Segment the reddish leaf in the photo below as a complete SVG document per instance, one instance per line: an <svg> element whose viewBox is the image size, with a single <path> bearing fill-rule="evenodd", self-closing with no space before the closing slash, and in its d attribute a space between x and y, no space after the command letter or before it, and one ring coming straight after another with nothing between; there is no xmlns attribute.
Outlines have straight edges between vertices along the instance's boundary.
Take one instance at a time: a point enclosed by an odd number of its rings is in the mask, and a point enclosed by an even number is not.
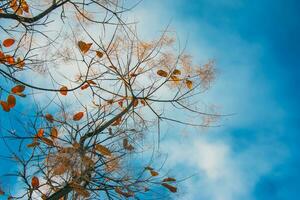
<svg viewBox="0 0 300 200"><path fill-rule="evenodd" d="M9 39L5 39L3 42L3 46L5 47L9 47L12 46L15 42L15 40L11 38L7 38Z"/></svg>
<svg viewBox="0 0 300 200"><path fill-rule="evenodd" d="M35 175L33 178L32 176L31 184L34 189L37 189L39 186L39 180Z"/></svg>
<svg viewBox="0 0 300 200"><path fill-rule="evenodd" d="M83 84L85 85L81 86L81 90L84 90L89 87L89 84Z"/></svg>
<svg viewBox="0 0 300 200"><path fill-rule="evenodd" d="M14 93L21 93L25 90L25 86L23 85L17 85L11 89L11 92Z"/></svg>
<svg viewBox="0 0 300 200"><path fill-rule="evenodd" d="M79 112L77 113L73 116L73 120L76 121L77 121L81 120L84 115L84 113L83 112Z"/></svg>
<svg viewBox="0 0 300 200"><path fill-rule="evenodd" d="M9 107L9 108L13 108L16 104L16 99L13 95L9 95L7 98L7 103Z"/></svg>
<svg viewBox="0 0 300 200"><path fill-rule="evenodd" d="M170 191L174 193L178 192L177 191L177 188L174 186L170 185L166 183L162 183L161 185L168 189Z"/></svg>
<svg viewBox="0 0 300 200"><path fill-rule="evenodd" d="M66 96L68 92L68 88L66 86L62 86L60 89L60 93L61 95Z"/></svg>
<svg viewBox="0 0 300 200"><path fill-rule="evenodd" d="M145 100L141 99L140 101L143 106L146 106L146 104Z"/></svg>
<svg viewBox="0 0 300 200"><path fill-rule="evenodd" d="M10 110L10 108L7 102L1 101L0 102L0 103L2 107L3 110L7 112L11 111Z"/></svg>
<svg viewBox="0 0 300 200"><path fill-rule="evenodd" d="M36 135L38 135L36 136L40 138L44 136L44 129L40 128L42 129L39 129Z"/></svg>
<svg viewBox="0 0 300 200"><path fill-rule="evenodd" d="M164 179L163 178L162 182L169 182L176 181L176 179L171 177L169 177Z"/></svg>
<svg viewBox="0 0 300 200"><path fill-rule="evenodd" d="M50 114L49 113L45 115L46 120L50 122L51 123L53 123L54 119L54 117Z"/></svg>
<svg viewBox="0 0 300 200"><path fill-rule="evenodd" d="M111 126L115 126L120 125L122 121L121 117L118 118L114 121L115 122L111 124Z"/></svg>

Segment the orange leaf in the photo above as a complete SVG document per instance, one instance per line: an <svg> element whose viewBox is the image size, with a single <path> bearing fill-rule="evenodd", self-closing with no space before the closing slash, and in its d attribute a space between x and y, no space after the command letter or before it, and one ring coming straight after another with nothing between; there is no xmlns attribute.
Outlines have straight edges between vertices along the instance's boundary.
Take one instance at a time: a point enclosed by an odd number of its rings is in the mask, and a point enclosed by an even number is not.
<svg viewBox="0 0 300 200"><path fill-rule="evenodd" d="M13 108L16 104L16 99L13 95L9 95L7 99L7 103L9 107L9 108Z"/></svg>
<svg viewBox="0 0 300 200"><path fill-rule="evenodd" d="M50 122L51 123L53 123L54 119L54 117L50 114L49 113L45 115L46 120Z"/></svg>
<svg viewBox="0 0 300 200"><path fill-rule="evenodd" d="M173 76L172 74L171 78L173 82L174 80L175 84L178 84L180 80L177 76Z"/></svg>
<svg viewBox="0 0 300 200"><path fill-rule="evenodd" d="M136 98L133 103L133 107L134 107L138 106L138 100Z"/></svg>
<svg viewBox="0 0 300 200"><path fill-rule="evenodd" d="M25 86L23 85L17 85L11 89L11 92L14 93L21 93L25 90Z"/></svg>
<svg viewBox="0 0 300 200"><path fill-rule="evenodd" d="M104 57L103 56L103 53L99 51L96 51L96 55L100 58Z"/></svg>
<svg viewBox="0 0 300 200"><path fill-rule="evenodd" d="M170 185L166 183L162 183L161 185L165 187L170 191L174 193L178 192L177 191L177 188L174 186Z"/></svg>
<svg viewBox="0 0 300 200"><path fill-rule="evenodd" d="M24 0L20 1L22 2L21 5L21 6L24 12L25 11L27 13L29 13L29 7L26 1Z"/></svg>
<svg viewBox="0 0 300 200"><path fill-rule="evenodd" d="M14 58L10 55L6 55L5 58L7 63L11 65L14 65L15 63L15 62Z"/></svg>
<svg viewBox="0 0 300 200"><path fill-rule="evenodd" d="M62 86L60 89L60 93L61 95L66 96L68 92L68 88L66 86Z"/></svg>
<svg viewBox="0 0 300 200"><path fill-rule="evenodd" d="M146 104L145 100L141 99L140 101L143 106L146 106Z"/></svg>
<svg viewBox="0 0 300 200"><path fill-rule="evenodd" d="M3 46L5 47L9 47L12 46L15 42L15 40L11 38L7 38L9 39L5 39L3 42Z"/></svg>
<svg viewBox="0 0 300 200"><path fill-rule="evenodd" d="M77 113L73 116L73 120L76 121L77 121L81 120L84 115L84 113L83 112L79 112Z"/></svg>
<svg viewBox="0 0 300 200"><path fill-rule="evenodd" d="M181 75L181 71L177 69L176 69L171 73L174 75Z"/></svg>
<svg viewBox="0 0 300 200"><path fill-rule="evenodd" d="M157 73L159 76L166 77L168 76L168 73L166 71L162 70L158 70Z"/></svg>
<svg viewBox="0 0 300 200"><path fill-rule="evenodd" d="M96 85L96 83L92 80L87 80L87 83L91 85Z"/></svg>
<svg viewBox="0 0 300 200"><path fill-rule="evenodd" d="M78 44L79 49L84 53L88 52L88 51L92 45L92 43L86 43L82 41L79 41Z"/></svg>
<svg viewBox="0 0 300 200"><path fill-rule="evenodd" d="M51 130L51 132L50 136L53 140L57 138L58 136L58 129L57 131L56 127L52 127Z"/></svg>
<svg viewBox="0 0 300 200"><path fill-rule="evenodd" d="M44 129L40 128L42 129L39 129L37 133L37 137L41 138L42 137L44 136Z"/></svg>
<svg viewBox="0 0 300 200"><path fill-rule="evenodd" d="M84 90L89 87L89 84L83 84L85 85L81 86L81 90Z"/></svg>
<svg viewBox="0 0 300 200"><path fill-rule="evenodd" d="M150 170L151 176L158 176L159 174L159 173L153 170Z"/></svg>
<svg viewBox="0 0 300 200"><path fill-rule="evenodd" d="M111 151L106 147L102 145L98 144L95 145L95 150L99 151L102 155L111 156Z"/></svg>
<svg viewBox="0 0 300 200"><path fill-rule="evenodd" d="M32 176L31 184L34 189L37 189L39 186L39 180L35 175L33 178Z"/></svg>
<svg viewBox="0 0 300 200"><path fill-rule="evenodd" d="M187 87L189 88L187 89L192 89L193 87L193 82L189 80L185 80L187 81L185 82Z"/></svg>
<svg viewBox="0 0 300 200"><path fill-rule="evenodd" d="M10 108L7 102L1 101L0 102L0 103L2 107L3 110L7 112L11 111L10 110Z"/></svg>
<svg viewBox="0 0 300 200"><path fill-rule="evenodd" d="M41 144L38 142L34 142L32 143L27 145L28 148L32 148L37 146Z"/></svg>

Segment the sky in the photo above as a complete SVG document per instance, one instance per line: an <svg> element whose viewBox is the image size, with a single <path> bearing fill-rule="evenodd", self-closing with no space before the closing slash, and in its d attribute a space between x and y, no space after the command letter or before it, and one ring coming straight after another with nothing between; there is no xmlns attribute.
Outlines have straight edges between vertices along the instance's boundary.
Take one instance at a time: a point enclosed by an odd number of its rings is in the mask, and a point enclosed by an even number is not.
<svg viewBox="0 0 300 200"><path fill-rule="evenodd" d="M262 0L258 1L243 0L186 0L145 0L130 13L139 21L138 28L143 37L158 35L168 24L171 30L175 30L180 40L187 43L187 50L198 62L203 63L209 59L216 60L217 77L210 90L200 100L210 104L217 105L221 114L233 113L235 114L222 120L222 127L205 129L189 129L179 126L166 125L162 134L161 151L168 156L165 168L170 170L170 174L180 178L192 177L185 180L178 185L178 194L170 195L169 199L188 200L233 200L237 199L252 200L284 200L295 199L299 196L300 178L299 168L300 164L299 150L300 138L298 134L299 122L298 108L297 104L300 100L298 89L300 85L299 74L300 36L300 4L297 0L275 1ZM6 120L2 118L4 113L0 110L1 124Z"/></svg>
<svg viewBox="0 0 300 200"><path fill-rule="evenodd" d="M211 58L216 59L217 78L210 91L201 99L208 103L217 105L222 113L236 113L222 122L222 127L205 130L198 129L190 130L187 134L184 128L175 126L167 128L163 134L162 150L168 154L167 167L175 175L184 176L197 174L179 185L179 194L169 198L174 199L196 200L200 199L217 200L228 200L241 199L248 200L281 199L294 199L299 196L300 176L298 172L300 163L299 148L300 138L298 134L299 120L298 110L299 94L297 90L299 86L300 24L299 1L269 1L265 0L257 1L223 0L193 0L189 1L177 0L167 0L163 1L145 1L134 11L143 34L149 34L149 26L154 32L161 30L168 25L177 33L182 41L187 41L187 49L199 63Z"/></svg>

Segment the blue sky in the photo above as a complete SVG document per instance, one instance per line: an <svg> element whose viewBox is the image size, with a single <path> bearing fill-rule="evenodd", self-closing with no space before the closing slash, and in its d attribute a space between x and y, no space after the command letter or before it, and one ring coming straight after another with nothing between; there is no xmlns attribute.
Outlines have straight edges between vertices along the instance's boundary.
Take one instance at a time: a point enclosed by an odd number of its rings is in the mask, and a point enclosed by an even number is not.
<svg viewBox="0 0 300 200"><path fill-rule="evenodd" d="M294 199L299 196L300 176L298 172L300 162L299 151L299 119L298 110L299 94L298 90L299 86L300 25L299 23L300 15L299 11L300 5L299 1L252 1L224 0L208 1L210 0L168 1L145 1L136 15L137 19L143 16L139 21L156 30L171 22L171 27L184 39L188 39L188 49L195 58L201 61L211 58L216 59L218 75L217 79L211 90L205 97L205 102L218 104L224 112L237 114L225 120L222 128L211 130L193 130L185 140L174 138L174 132L178 132L179 126L166 131L164 144L169 156L170 167L175 169L174 174L182 174L182 171L199 174L183 185L187 194L175 198L178 199ZM181 158L189 155L192 159Z"/></svg>
<svg viewBox="0 0 300 200"><path fill-rule="evenodd" d="M145 35L149 34L151 28L154 34L162 30L169 22L171 28L176 30L182 41L188 40L187 50L200 62L204 62L208 59L215 58L217 65L217 79L211 90L203 97L205 102L218 105L222 113L237 113L233 116L222 120L222 127L206 130L190 129L188 134L182 135L183 127L169 127L165 129L163 136L162 151L169 154L166 166L175 175L184 177L194 174L198 174L179 185L179 194L169 197L175 199L196 200L200 199L215 200L232 200L236 199L253 200L263 200L267 199L280 200L296 199L299 195L300 177L299 169L300 165L299 148L300 141L299 130L299 114L298 103L300 99L298 89L300 85L300 62L299 58L300 52L300 15L299 11L300 2L293 0L282 1L276 0L272 1L264 0L257 1L219 0L192 0L188 1L180 0L149 1L145 0L132 12L140 22L141 32ZM5 114L0 110L1 118Z"/></svg>

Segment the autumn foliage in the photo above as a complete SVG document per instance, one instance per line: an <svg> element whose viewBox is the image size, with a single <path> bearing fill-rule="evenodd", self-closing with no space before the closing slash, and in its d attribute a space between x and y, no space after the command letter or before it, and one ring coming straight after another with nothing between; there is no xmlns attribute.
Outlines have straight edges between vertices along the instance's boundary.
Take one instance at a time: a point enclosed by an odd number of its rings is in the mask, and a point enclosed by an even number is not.
<svg viewBox="0 0 300 200"><path fill-rule="evenodd" d="M194 101L196 96L206 91L214 77L214 61L209 61L204 64L194 64L191 56L179 49L176 36L166 30L156 39L144 41L137 34L136 26L124 22L122 17L131 7L125 8L122 1L107 0L99 1L87 0L83 1L63 0L52 1L6 0L0 2L0 19L7 22L0 27L5 31L1 32L0 62L1 90L0 102L2 111L1 116L14 119L16 132L8 130L2 139L17 141L19 145L8 156L21 172L16 174L22 192L9 194L9 187L3 188L0 181L0 195L8 195L12 198L41 199L113 199L138 198L156 193L155 188L166 193L177 193L178 178L166 173L155 163L156 145L160 143L160 136L154 144L148 136L161 131L160 123L167 122L196 127L207 127L211 124L203 123L202 119L213 121L218 115L213 112L206 112ZM149 160L142 156L144 152L154 152ZM193 115L192 120L184 117Z"/></svg>

